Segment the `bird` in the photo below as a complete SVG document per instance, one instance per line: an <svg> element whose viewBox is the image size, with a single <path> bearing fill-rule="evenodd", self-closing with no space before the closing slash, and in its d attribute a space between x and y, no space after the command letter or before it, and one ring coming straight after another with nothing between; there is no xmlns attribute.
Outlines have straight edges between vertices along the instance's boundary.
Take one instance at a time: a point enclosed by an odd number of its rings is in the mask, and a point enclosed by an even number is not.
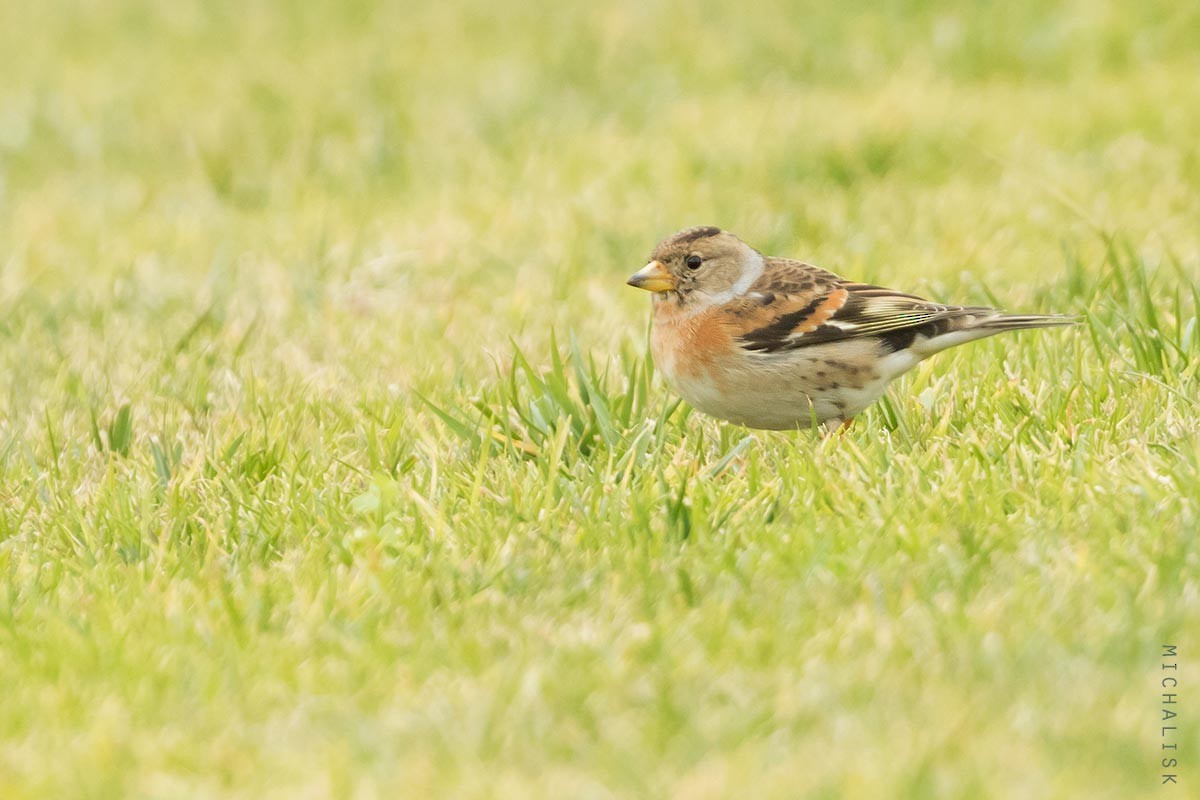
<svg viewBox="0 0 1200 800"><path fill-rule="evenodd" d="M991 307L945 305L881 286L848 280L804 261L765 256L733 234L712 225L684 229L659 242L646 265L627 280L629 285L652 293L651 354L656 367L676 393L701 412L748 428L774 430L818 428L824 434L849 427L854 417L881 397L889 384L928 357L954 346L1007 331L1073 325L1077 318L1054 314L1008 314Z"/></svg>

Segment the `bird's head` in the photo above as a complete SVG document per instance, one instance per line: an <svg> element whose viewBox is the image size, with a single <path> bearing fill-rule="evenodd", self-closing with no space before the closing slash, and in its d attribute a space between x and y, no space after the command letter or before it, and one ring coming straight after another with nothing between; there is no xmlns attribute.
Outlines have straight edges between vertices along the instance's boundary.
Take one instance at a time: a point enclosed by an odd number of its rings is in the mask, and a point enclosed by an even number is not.
<svg viewBox="0 0 1200 800"><path fill-rule="evenodd" d="M656 246L647 265L628 279L627 284L655 293L656 301L674 299L680 306L693 305L702 307L725 302L746 292L763 271L764 263L762 255L732 234L716 227L702 226L685 229L665 239Z"/></svg>

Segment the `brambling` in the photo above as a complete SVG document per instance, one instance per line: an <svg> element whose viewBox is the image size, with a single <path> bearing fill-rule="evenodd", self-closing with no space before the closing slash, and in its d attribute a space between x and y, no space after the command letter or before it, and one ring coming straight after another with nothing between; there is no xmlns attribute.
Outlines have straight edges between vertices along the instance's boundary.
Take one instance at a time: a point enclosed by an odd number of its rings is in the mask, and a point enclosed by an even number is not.
<svg viewBox="0 0 1200 800"><path fill-rule="evenodd" d="M1070 325L1076 320L1058 315L1010 315L989 307L946 306L879 286L851 281L801 261L765 256L730 233L714 226L684 229L659 243L647 265L627 280L629 285L653 292L652 357L674 390L695 407L713 416L753 428L781 430L822 425L827 432L845 424L881 396L889 383L929 356L947 348L1009 330Z"/></svg>

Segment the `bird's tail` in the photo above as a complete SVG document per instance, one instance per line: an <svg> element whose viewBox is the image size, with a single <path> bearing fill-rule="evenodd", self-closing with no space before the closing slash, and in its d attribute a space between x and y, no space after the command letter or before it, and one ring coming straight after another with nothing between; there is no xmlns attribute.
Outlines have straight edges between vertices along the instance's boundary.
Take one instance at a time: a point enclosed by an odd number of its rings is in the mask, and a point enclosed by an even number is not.
<svg viewBox="0 0 1200 800"><path fill-rule="evenodd" d="M980 319L968 326L967 330L987 331L991 333L998 333L1003 331L1051 327L1062 327L1075 325L1080 323L1080 318L1066 315L1010 314L998 313L993 316Z"/></svg>
<svg viewBox="0 0 1200 800"><path fill-rule="evenodd" d="M1075 325L1081 321L1078 317L1063 315L1008 314L989 308L963 308L962 314L940 321L943 330L936 333L929 338L914 345L914 350L923 358L951 347L1007 331L1054 327L1063 327Z"/></svg>

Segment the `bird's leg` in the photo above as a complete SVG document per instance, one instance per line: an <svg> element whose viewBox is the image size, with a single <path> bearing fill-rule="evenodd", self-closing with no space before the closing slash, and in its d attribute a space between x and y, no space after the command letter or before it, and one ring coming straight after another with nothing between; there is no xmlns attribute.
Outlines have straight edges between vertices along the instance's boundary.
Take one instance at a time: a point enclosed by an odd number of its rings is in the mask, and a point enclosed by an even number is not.
<svg viewBox="0 0 1200 800"><path fill-rule="evenodd" d="M853 422L853 417L844 419L836 418L828 419L820 425L822 438L828 438L836 434L844 434L851 426Z"/></svg>

